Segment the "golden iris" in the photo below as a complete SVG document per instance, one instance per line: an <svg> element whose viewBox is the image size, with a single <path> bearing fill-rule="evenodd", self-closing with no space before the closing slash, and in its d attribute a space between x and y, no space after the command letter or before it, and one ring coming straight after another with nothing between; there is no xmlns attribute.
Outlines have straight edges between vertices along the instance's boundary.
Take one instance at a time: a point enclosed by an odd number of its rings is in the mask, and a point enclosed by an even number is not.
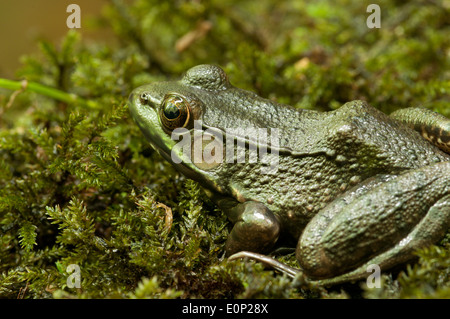
<svg viewBox="0 0 450 319"><path fill-rule="evenodd" d="M190 116L190 109L189 105L184 98L178 95L174 94L167 94L162 102L160 115L161 121L165 128L170 131L174 130L175 128L184 127L188 124Z"/></svg>

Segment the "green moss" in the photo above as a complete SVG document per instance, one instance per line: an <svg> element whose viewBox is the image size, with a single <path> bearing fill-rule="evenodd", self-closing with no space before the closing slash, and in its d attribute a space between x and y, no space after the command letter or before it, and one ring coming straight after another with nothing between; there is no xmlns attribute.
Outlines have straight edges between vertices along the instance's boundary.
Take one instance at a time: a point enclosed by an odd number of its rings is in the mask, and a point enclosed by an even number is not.
<svg viewBox="0 0 450 319"><path fill-rule="evenodd" d="M37 55L22 57L23 64L16 77L39 85L20 92L21 81L12 84L17 93L0 88L0 296L8 298L277 298L342 298L363 296L367 298L449 297L449 245L445 241L419 253L419 262L392 275L383 276L384 286L379 289L360 288L358 284L332 288L307 288L258 264L240 261L228 262L223 258L224 246L230 226L225 217L203 194L196 183L186 180L150 148L128 114L125 100L132 89L145 83L174 78L193 65L213 62L224 67L235 85L287 104L318 110L332 110L351 100L362 99L388 113L404 106L423 105L450 117L449 99L448 50L449 42L445 3L416 1L403 4L387 1L379 1L382 12L382 29L367 29L366 24L366 4L341 1L298 2L250 1L133 1L127 5L123 1L115 0L104 9L105 17L117 35L118 45L110 48L100 43L86 45L78 32L70 31L59 45L44 41L37 44ZM69 288L66 268L72 264L79 265L81 272L81 288ZM292 265L296 264L294 256L288 255L281 259Z"/></svg>

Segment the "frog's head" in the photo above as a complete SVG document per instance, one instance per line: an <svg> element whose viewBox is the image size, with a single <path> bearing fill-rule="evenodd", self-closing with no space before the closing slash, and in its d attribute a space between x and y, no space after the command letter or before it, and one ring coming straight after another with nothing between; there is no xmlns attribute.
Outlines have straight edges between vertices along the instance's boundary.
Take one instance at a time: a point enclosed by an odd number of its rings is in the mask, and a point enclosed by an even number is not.
<svg viewBox="0 0 450 319"><path fill-rule="evenodd" d="M211 185L212 182L216 189L219 188L213 178L207 172L218 165L201 165L193 163L186 153L181 151L171 152L174 147L182 139L187 138L193 142L194 121L203 120L203 116L206 111L206 104L210 108L215 108L217 103L222 103L216 97L219 92L224 91L231 87L226 74L221 68L211 65L199 65L188 70L180 81L160 82L145 85L137 88L130 94L128 104L132 116L146 138L157 151L187 177ZM180 131L180 129L184 129L184 133L176 135L172 134Z"/></svg>

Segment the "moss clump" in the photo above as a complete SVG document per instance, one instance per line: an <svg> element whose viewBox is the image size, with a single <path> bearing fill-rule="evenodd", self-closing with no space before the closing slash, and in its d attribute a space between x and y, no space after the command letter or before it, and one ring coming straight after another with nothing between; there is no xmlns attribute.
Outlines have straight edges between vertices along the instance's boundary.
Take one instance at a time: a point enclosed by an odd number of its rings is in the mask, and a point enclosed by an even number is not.
<svg viewBox="0 0 450 319"><path fill-rule="evenodd" d="M307 289L257 264L238 261L228 263L223 257L223 248L230 226L225 217L203 194L196 183L186 180L150 148L128 115L126 100L133 87L150 82L174 78L193 65L213 62L223 66L236 86L256 91L260 95L299 107L331 110L350 100L363 99L386 112L413 105L422 105L450 116L448 104L448 50L449 42L445 3L416 1L403 4L389 1L379 2L382 12L382 29L368 29L365 24L368 15L364 4L332 1L307 2L231 1L226 5L221 1L135 1L131 3L115 0L105 8L105 19L117 35L118 46L111 48L101 44L85 45L78 33L70 31L58 46L42 40L39 44L40 51L34 56L25 57L16 77L54 89L41 91L34 86L14 92L0 88L0 296L7 298L175 298L179 297L222 298L327 298L364 296L368 298L383 297L449 297L449 246L444 242L419 253L420 261L395 277L384 277L386 284L380 290L365 290L353 285L328 289ZM67 267L72 264L79 265L81 272L81 288L70 288ZM285 261L295 265L294 256L286 256Z"/></svg>

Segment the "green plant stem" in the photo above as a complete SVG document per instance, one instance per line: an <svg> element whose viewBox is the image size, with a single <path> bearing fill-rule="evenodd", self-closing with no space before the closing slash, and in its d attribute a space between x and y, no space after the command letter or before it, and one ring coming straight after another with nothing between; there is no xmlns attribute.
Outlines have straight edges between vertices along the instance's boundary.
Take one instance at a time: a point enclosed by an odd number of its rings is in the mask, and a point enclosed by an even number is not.
<svg viewBox="0 0 450 319"><path fill-rule="evenodd" d="M69 104L80 104L91 109L98 109L97 103L83 99L74 94L69 93L50 87L37 83L33 82L29 82L25 80L21 81L16 81L0 78L0 87L11 90L20 90L24 91L28 90L54 99Z"/></svg>

